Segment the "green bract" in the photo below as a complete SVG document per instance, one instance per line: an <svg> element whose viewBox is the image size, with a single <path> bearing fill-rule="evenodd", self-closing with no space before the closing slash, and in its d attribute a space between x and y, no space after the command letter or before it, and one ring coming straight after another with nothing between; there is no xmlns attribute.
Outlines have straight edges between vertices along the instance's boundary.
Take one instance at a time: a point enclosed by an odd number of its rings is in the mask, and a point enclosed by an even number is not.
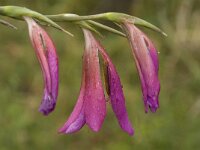
<svg viewBox="0 0 200 150"><path fill-rule="evenodd" d="M11 17L17 19L24 19L23 17L27 16L38 20L41 21L42 21L58 29L72 36L74 35L64 29L56 23L50 19L43 15L37 12L36 12L24 7L12 6L1 6L0 9L0 14L2 15Z"/></svg>

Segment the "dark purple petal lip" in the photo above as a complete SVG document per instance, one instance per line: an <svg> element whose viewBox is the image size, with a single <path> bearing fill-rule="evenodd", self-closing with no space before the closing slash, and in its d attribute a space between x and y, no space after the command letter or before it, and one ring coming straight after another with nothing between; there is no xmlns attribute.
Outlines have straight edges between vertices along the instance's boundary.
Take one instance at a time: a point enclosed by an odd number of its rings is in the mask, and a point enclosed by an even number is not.
<svg viewBox="0 0 200 150"><path fill-rule="evenodd" d="M54 110L56 104L58 93L59 75L58 77L59 70L58 63L58 59L55 46L54 45L51 39L44 29L41 28L33 19L28 17L24 17L28 25L30 38L41 67L44 81L45 84L43 97L39 110L41 112L45 115L47 115Z"/></svg>
<svg viewBox="0 0 200 150"><path fill-rule="evenodd" d="M52 99L51 94L50 95L46 89L45 88L44 95L43 99L39 108L39 111L43 113L45 115L47 115L54 110L56 104L54 100Z"/></svg>
<svg viewBox="0 0 200 150"><path fill-rule="evenodd" d="M156 112L159 106L158 98L160 90L160 83L158 77L158 55L156 50L153 44L147 36L132 24L127 22L124 22L123 26L125 30L129 40L132 50L133 55L135 60L136 66L138 70L141 82L141 84L143 96L145 108L145 112L148 112L149 107L152 112Z"/></svg>

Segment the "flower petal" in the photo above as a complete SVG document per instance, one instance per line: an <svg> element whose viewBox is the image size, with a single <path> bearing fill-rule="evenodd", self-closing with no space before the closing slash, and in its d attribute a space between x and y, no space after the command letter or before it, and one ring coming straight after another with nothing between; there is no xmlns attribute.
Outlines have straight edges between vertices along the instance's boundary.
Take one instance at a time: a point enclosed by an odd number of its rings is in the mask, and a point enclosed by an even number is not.
<svg viewBox="0 0 200 150"><path fill-rule="evenodd" d="M141 36L143 36L146 46L148 49L150 54L155 67L156 72L158 75L159 66L158 53L154 45L150 39L142 32L139 30L137 31L141 33Z"/></svg>
<svg viewBox="0 0 200 150"><path fill-rule="evenodd" d="M58 79L59 81L58 72L58 60L55 47L51 39L44 29L43 29L32 19L28 17L24 17L24 18L28 24L29 29L29 33L32 44L35 50L36 54L41 66L43 74L43 78L45 82L45 85L43 99L39 109L40 113L41 112L45 115L47 115L52 111L54 110L56 104L58 92Z"/></svg>
<svg viewBox="0 0 200 150"><path fill-rule="evenodd" d="M85 83L86 81L84 100L85 98L84 110L85 112L86 122L90 128L94 131L98 131L101 127L105 117L106 113L106 102L104 94L103 86L101 80L100 68L99 63L98 50L96 46L95 40L93 36L89 30L83 29L85 40L86 45L85 46L84 56L85 74Z"/></svg>
<svg viewBox="0 0 200 150"><path fill-rule="evenodd" d="M122 129L130 135L133 135L134 132L131 124L128 118L128 115L126 109L125 103L125 99L121 83L120 79L115 67L112 62L110 58L102 46L97 41L99 49L99 50L103 57L107 69L106 70L108 86L109 86L108 89L109 90L108 94L110 97L112 107L115 114Z"/></svg>
<svg viewBox="0 0 200 150"><path fill-rule="evenodd" d="M152 112L156 112L157 108L159 107L158 98L160 90L160 85L158 77L158 61L156 49L154 47L152 43L147 37L144 33L143 33L131 23L125 22L123 26L125 30L129 40L132 50L133 55L135 59L136 65L139 73L142 86L142 90L144 99L145 107L145 111L148 112L148 107L150 108Z"/></svg>

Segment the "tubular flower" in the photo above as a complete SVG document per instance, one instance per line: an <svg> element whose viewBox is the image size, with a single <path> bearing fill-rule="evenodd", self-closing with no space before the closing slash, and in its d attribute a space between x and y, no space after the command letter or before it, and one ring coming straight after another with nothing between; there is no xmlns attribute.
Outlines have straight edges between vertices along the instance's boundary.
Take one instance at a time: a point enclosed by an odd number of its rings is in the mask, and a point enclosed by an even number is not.
<svg viewBox="0 0 200 150"><path fill-rule="evenodd" d="M142 90L145 108L145 112L148 112L148 106L152 112L156 112L157 108L159 107L159 103L158 99L160 90L160 83L158 77L158 68L159 70L158 63L158 55L156 50L153 44L148 37L135 26L131 23L127 22L124 22L123 27L125 30L129 40L136 65L140 77Z"/></svg>
<svg viewBox="0 0 200 150"><path fill-rule="evenodd" d="M121 84L120 80L115 68L106 52L99 43L94 37L90 31L83 29L84 34L85 38L85 49L83 57L83 66L82 81L81 88L78 100L76 105L72 113L67 121L64 125L59 131L63 133L72 133L77 131L82 128L85 123L94 131L99 131L104 120L106 113L106 100L104 95L103 86L101 80L100 67L99 63L98 50L101 54L105 62L107 70L108 91L108 95L110 96L112 107L115 113L119 123L122 129L126 132L133 136L133 130L129 121L125 106L125 102Z"/></svg>
<svg viewBox="0 0 200 150"><path fill-rule="evenodd" d="M33 19L28 17L24 17L24 18L28 25L30 38L35 51L37 57L41 66L44 82L45 83L44 90L43 98L40 106L39 111L43 113L44 115L48 115L50 112L54 110L56 104L58 93L58 82L59 78L58 73L58 58L56 53L56 49L51 39L44 29L41 28Z"/></svg>
<svg viewBox="0 0 200 150"><path fill-rule="evenodd" d="M81 86L80 93L77 103L73 111L68 120L65 124L60 130L60 132L68 133L72 133L78 131L85 123L94 131L99 131L101 127L105 117L106 113L106 102L104 94L103 87L101 80L100 68L99 63L98 50L95 43L91 40L91 35L90 37L84 29L85 43L85 48L83 56L83 65L82 82Z"/></svg>

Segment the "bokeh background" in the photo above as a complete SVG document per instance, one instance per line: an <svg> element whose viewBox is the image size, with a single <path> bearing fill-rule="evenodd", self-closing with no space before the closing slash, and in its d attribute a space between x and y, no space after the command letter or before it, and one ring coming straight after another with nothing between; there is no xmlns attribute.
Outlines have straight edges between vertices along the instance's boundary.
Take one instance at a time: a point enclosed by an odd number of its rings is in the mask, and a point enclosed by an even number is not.
<svg viewBox="0 0 200 150"><path fill-rule="evenodd" d="M76 37L72 38L63 33L51 28L46 28L55 42L60 59L60 88L57 106L54 112L46 118L37 111L43 94L43 83L41 71L33 49L30 43L27 30L27 26L24 22L10 19L0 16L0 17L11 22L17 26L19 30L14 30L0 25L0 150L62 150L66 149L73 150L135 150L200 150L200 144L200 55L200 1L196 0L85 0L0 0L0 5L17 5L27 7L45 14L53 14L66 12L84 15L110 11L124 12L144 19L156 25L165 31L169 37L164 37L159 34L149 30L142 28L154 42L159 51L161 88L160 99L160 109L154 114L151 113L145 114L144 111L140 87L140 83L128 43L124 38L102 31L105 36L101 41L107 50L116 66L121 78L126 99L127 110L131 121L135 129L135 134L132 138L121 130L113 113L110 104L107 105L108 112L102 128L99 133L93 133L86 126L77 133L72 135L61 135L57 133L57 129L63 125L75 105L79 91L81 75L81 59L84 46L83 36L79 27L64 23L60 24L73 33Z"/></svg>

